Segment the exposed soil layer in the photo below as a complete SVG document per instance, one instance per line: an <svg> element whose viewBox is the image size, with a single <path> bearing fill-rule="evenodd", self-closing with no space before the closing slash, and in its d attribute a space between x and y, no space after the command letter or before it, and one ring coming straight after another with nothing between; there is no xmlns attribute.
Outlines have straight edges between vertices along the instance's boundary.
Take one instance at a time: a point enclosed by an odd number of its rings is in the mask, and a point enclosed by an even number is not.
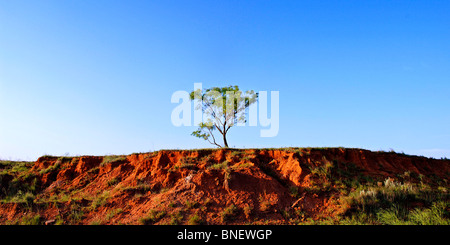
<svg viewBox="0 0 450 245"><path fill-rule="evenodd" d="M326 182L333 177L347 183L354 181L376 184L390 178L402 181L421 181L430 185L447 185L450 174L450 161L386 152L376 152L360 149L334 148L286 148L282 149L237 149L167 150L123 156L95 156L65 157L43 156L20 171L11 171L0 164L0 200L0 224L14 223L19 220L37 218L39 224L261 224L285 224L300 223L305 219L333 218L343 212L338 200L346 193L334 188L335 182ZM348 192L355 187L347 185Z"/></svg>

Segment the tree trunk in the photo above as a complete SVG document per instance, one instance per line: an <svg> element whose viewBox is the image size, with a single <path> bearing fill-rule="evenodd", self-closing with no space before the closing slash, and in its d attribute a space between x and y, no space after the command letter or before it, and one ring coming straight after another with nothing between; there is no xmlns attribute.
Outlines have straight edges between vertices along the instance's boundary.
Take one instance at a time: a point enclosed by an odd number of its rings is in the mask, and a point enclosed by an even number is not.
<svg viewBox="0 0 450 245"><path fill-rule="evenodd" d="M226 148L228 148L228 144L226 138L226 126L227 122L225 117L225 121L223 125L223 132L222 130L223 134L222 132L224 144L225 149Z"/></svg>
<svg viewBox="0 0 450 245"><path fill-rule="evenodd" d="M224 147L228 148L228 145L226 137L226 133L224 133L223 136L224 143Z"/></svg>

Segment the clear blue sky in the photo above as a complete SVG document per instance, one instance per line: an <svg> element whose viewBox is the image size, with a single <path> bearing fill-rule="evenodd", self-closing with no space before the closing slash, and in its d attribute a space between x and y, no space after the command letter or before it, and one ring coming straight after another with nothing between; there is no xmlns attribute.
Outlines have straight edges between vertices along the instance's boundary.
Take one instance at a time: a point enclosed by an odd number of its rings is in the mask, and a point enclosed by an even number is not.
<svg viewBox="0 0 450 245"><path fill-rule="evenodd" d="M196 127L174 127L169 118L175 105L170 102L171 94L178 90L192 91L194 82L202 82L204 87L232 85L239 85L241 89L280 91L280 128L278 136L273 138L259 138L259 127L230 129L228 139L230 147L345 146L387 151L391 148L399 152L436 157L450 157L450 1L275 1L257 0L189 1L35 0L0 0L0 159L34 160L41 155L82 155L125 154L169 148L196 148L213 147L206 142L189 135Z"/></svg>

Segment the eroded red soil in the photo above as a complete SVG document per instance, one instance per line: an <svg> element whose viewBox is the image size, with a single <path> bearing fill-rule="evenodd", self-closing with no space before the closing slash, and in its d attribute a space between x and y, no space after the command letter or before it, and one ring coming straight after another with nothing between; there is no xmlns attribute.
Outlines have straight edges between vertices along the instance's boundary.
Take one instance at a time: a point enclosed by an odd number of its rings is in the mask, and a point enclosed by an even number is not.
<svg viewBox="0 0 450 245"><path fill-rule="evenodd" d="M26 173L13 177L29 186L34 185L33 199L27 202L13 201L6 201L0 204L0 223L4 224L27 217L38 215L41 223L78 224L275 224L286 224L297 223L308 218L317 219L339 215L342 209L338 201L342 193L331 186L324 186L320 171L331 174L340 178L378 182L390 177L395 178L402 176L420 176L422 181L429 181L432 185L432 178L448 181L450 170L450 161L386 152L372 152L367 150L339 148L313 149L308 148L290 149L200 150L164 150L152 153L135 154L123 156L40 157ZM3 175L2 188L7 188L13 178Z"/></svg>

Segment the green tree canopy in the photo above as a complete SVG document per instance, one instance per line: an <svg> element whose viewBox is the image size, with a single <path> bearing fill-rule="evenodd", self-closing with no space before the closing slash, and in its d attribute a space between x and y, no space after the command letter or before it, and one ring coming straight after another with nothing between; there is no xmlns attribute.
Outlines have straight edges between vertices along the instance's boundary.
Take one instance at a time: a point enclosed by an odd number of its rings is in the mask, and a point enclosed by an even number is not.
<svg viewBox="0 0 450 245"><path fill-rule="evenodd" d="M240 90L238 86L230 86L226 87L214 87L207 89L198 89L190 93L190 99L198 102L196 109L201 109L203 116L203 121L199 124L199 128L190 135L206 140L210 143L219 147L228 147L228 144L226 136L230 128L240 123L245 124L246 122L245 111L249 106L257 101L258 93L256 93L252 90L244 92ZM223 139L223 146L216 142L216 138L213 133L216 129L220 133Z"/></svg>

